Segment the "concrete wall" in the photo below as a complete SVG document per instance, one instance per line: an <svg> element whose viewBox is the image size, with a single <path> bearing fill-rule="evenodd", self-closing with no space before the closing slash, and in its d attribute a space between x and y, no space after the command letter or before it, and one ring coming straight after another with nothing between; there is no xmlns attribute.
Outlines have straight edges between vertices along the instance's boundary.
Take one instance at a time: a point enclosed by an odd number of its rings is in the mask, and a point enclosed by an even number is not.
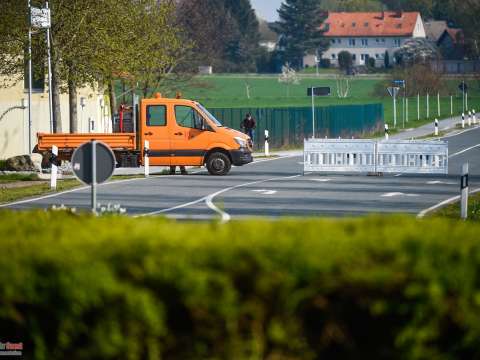
<svg viewBox="0 0 480 360"><path fill-rule="evenodd" d="M23 83L19 82L15 86L8 88L0 88L0 159L5 159L10 157L29 153L28 142L28 108L22 109L22 100L27 101L28 97L28 92L24 90ZM88 88L79 89L78 100L78 114L79 132L112 132L110 117L109 100L96 90ZM32 100L32 149L36 143L36 133L41 132L50 132L48 90L38 93L33 93ZM66 133L70 132L69 123L69 107L67 94L61 94L62 132ZM85 98L85 108L80 107L81 97ZM104 107L100 107L102 98Z"/></svg>

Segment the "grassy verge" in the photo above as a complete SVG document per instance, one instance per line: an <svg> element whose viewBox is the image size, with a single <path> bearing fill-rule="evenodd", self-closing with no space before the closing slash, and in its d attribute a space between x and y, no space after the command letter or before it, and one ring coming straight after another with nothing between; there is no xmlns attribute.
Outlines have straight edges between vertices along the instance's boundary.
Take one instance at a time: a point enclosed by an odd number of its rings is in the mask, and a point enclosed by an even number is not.
<svg viewBox="0 0 480 360"><path fill-rule="evenodd" d="M17 174L14 173L10 174L0 174L0 184L5 183L21 181L35 181L39 180L39 179L38 175L34 173L28 174Z"/></svg>
<svg viewBox="0 0 480 360"><path fill-rule="evenodd" d="M431 217L439 217L444 218L459 219L461 210L460 206L460 202L457 202L446 206L431 214ZM480 193L479 193L469 195L468 220L476 222L480 222Z"/></svg>
<svg viewBox="0 0 480 360"><path fill-rule="evenodd" d="M81 185L80 181L74 180L59 180L57 186L57 191L50 190L50 183L43 183L31 185L31 186L15 188L0 188L0 203L6 203L16 201L27 198L32 197L51 194L72 189Z"/></svg>
<svg viewBox="0 0 480 360"><path fill-rule="evenodd" d="M97 218L58 212L2 212L0 216L0 324L0 336L11 342L23 341L25 358L32 359L272 359L476 359L480 343L479 277L480 269L480 225L442 219L430 219L419 222L410 217L373 217L341 220L265 221L235 222L225 225L214 223L195 224L170 222L156 218L135 219L113 216Z"/></svg>

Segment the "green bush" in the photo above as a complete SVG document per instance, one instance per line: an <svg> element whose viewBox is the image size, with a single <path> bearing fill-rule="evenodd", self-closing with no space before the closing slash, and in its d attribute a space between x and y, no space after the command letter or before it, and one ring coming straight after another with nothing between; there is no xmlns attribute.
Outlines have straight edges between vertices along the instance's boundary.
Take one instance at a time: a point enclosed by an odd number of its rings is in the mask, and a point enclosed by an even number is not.
<svg viewBox="0 0 480 360"><path fill-rule="evenodd" d="M60 213L32 212L17 213L0 212L0 282L0 339L4 341L24 341L25 358L42 359L390 359L474 359L480 356L480 226L437 219L421 221L406 217L374 217L351 220L261 221L236 222L226 225L214 223L196 224L176 223L158 219L134 219L119 217L91 218Z"/></svg>

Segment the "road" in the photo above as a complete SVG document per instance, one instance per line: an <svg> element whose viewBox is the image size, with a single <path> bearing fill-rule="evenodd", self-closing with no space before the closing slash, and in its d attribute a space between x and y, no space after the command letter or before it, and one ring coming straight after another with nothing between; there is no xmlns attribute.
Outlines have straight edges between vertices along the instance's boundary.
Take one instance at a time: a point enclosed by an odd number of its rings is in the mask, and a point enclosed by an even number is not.
<svg viewBox="0 0 480 360"><path fill-rule="evenodd" d="M470 185L472 189L480 188L480 127L448 137L450 157L450 176L411 176L394 174L377 177L363 175L315 174L303 175L303 156L299 152L273 159L262 159L243 167L234 168L227 177L211 177L203 169L186 176L156 176L145 179L132 179L107 183L98 187L98 201L103 204L121 204L130 216L151 216L162 215L179 219L204 219L219 218L225 221L232 219L259 216L269 217L290 216L306 217L315 216L355 216L373 213L405 213L416 214L459 194L459 176L462 164L468 161L471 169ZM89 187L58 194L19 202L7 206L14 209L49 208L53 205L63 205L80 209L89 207L90 201Z"/></svg>

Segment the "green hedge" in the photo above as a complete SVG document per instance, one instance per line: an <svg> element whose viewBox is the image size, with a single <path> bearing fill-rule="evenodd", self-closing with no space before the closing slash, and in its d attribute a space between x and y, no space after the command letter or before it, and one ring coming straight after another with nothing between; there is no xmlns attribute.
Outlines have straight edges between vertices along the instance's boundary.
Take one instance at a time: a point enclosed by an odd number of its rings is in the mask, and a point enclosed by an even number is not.
<svg viewBox="0 0 480 360"><path fill-rule="evenodd" d="M480 359L480 226L437 219L421 221L406 217L374 217L351 220L259 221L237 222L226 225L213 223L197 224L175 223L160 219L94 218L47 212L20 213L0 212L0 342L24 341L26 358L43 359L394 359Z"/></svg>

